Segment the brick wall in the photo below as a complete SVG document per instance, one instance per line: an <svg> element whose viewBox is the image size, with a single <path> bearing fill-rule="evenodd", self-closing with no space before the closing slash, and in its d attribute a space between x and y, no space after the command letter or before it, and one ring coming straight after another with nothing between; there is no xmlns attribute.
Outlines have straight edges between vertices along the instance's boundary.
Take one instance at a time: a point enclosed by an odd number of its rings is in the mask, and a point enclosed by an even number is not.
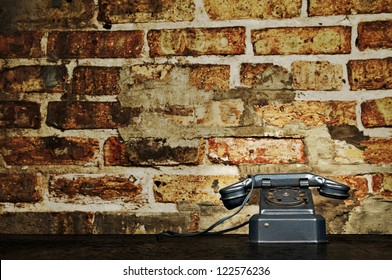
<svg viewBox="0 0 392 280"><path fill-rule="evenodd" d="M391 203L392 193L392 2L388 0L357 1L275 0L270 1L198 0L119 0L71 0L10 1L4 0L0 12L0 233L156 233L164 230L185 231L201 230L228 213L220 203L218 190L248 174L283 172L313 172L348 184L352 187L351 198L343 202L316 196L316 210L328 220L328 233L392 233ZM229 227L257 212L257 195L238 218L223 227Z"/></svg>

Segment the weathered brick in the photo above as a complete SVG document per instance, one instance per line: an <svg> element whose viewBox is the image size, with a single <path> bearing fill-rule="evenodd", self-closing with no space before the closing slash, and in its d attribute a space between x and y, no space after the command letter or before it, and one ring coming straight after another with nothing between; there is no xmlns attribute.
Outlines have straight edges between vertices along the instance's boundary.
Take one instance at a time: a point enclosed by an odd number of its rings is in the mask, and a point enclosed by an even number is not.
<svg viewBox="0 0 392 280"><path fill-rule="evenodd" d="M3 234L92 234L94 215L92 212L83 212L75 211L73 212L4 212L0 214L0 233Z"/></svg>
<svg viewBox="0 0 392 280"><path fill-rule="evenodd" d="M115 95L119 94L121 89L119 85L120 75L120 68L116 67L89 67L82 66L74 68L73 77L72 90L74 94L83 95Z"/></svg>
<svg viewBox="0 0 392 280"><path fill-rule="evenodd" d="M144 139L140 138L131 139L125 142L116 137L111 137L104 143L104 149L105 165L117 166L143 166L156 165L201 164L204 157L205 147L204 140L184 140L183 146L175 145L170 145L165 139L149 138Z"/></svg>
<svg viewBox="0 0 392 280"><path fill-rule="evenodd" d="M388 164L392 163L392 138L371 138L368 140L363 141L362 140L361 145L365 147L364 152L364 159L366 163L375 164Z"/></svg>
<svg viewBox="0 0 392 280"><path fill-rule="evenodd" d="M372 186L373 192L378 193L384 196L391 197L392 197L392 174L390 173L380 173L378 174L374 174L372 177Z"/></svg>
<svg viewBox="0 0 392 280"><path fill-rule="evenodd" d="M300 163L304 163L307 161L305 151L304 143L302 139L284 139L262 138L212 138L208 140L209 147L208 152L208 157L212 162L228 164L277 164Z"/></svg>
<svg viewBox="0 0 392 280"><path fill-rule="evenodd" d="M12 93L31 92L47 92L51 93L58 92L63 92L65 87L65 81L67 73L66 68L62 66L20 66L13 68L6 68L0 72L0 91Z"/></svg>
<svg viewBox="0 0 392 280"><path fill-rule="evenodd" d="M284 89L292 89L292 76L287 69L281 66L270 63L262 63L258 64L246 63L242 63L240 71L240 79L242 84L248 87L257 87L257 89L269 89L273 90Z"/></svg>
<svg viewBox="0 0 392 280"><path fill-rule="evenodd" d="M15 101L0 101L0 128L40 128L41 122L40 105L36 103L32 102Z"/></svg>
<svg viewBox="0 0 392 280"><path fill-rule="evenodd" d="M267 70L267 68L272 66L274 64L270 63L261 63L257 64L247 63L243 63L241 66L240 71L240 75L241 83L247 86L254 86L260 83L261 82L263 73Z"/></svg>
<svg viewBox="0 0 392 280"><path fill-rule="evenodd" d="M40 184L40 180L36 174L20 173L0 173L0 202L4 202L19 203L19 202L32 203L42 200L42 192Z"/></svg>
<svg viewBox="0 0 392 280"><path fill-rule="evenodd" d="M222 188L234 183L238 181L238 177L234 176L218 175L203 176L199 175L170 175L162 174L154 177L154 184L153 188L155 201L166 203L180 203L184 202L189 203L206 203L220 204L218 191Z"/></svg>
<svg viewBox="0 0 392 280"><path fill-rule="evenodd" d="M358 28L358 46L359 50L363 51L366 49L378 49L387 48L392 49L392 21L376 21L374 22L363 22L359 23ZM390 4L392 5L392 0Z"/></svg>
<svg viewBox="0 0 392 280"><path fill-rule="evenodd" d="M82 102L76 101L74 102L49 102L48 106L47 125L62 129L84 129L88 128L95 129L101 128L110 129L128 126L131 122L133 117L137 116L140 112L138 109L122 108L120 102Z"/></svg>
<svg viewBox="0 0 392 280"><path fill-rule="evenodd" d="M117 23L140 22L163 21L169 21L173 22L180 21L190 21L194 19L195 6L193 0L173 0L169 1L165 0L138 0L134 1L122 0L118 1L108 0L100 0L98 20L108 23Z"/></svg>
<svg viewBox="0 0 392 280"><path fill-rule="evenodd" d="M363 89L369 90L386 89L392 89L392 58L386 58L384 59L353 60L349 61L347 65L348 71L348 76L351 89L355 91Z"/></svg>
<svg viewBox="0 0 392 280"><path fill-rule="evenodd" d="M132 176L128 178L124 177L107 175L98 177L86 176L78 176L74 175L71 179L70 176L64 177L60 176L51 178L49 188L50 195L56 198L60 198L75 202L79 199L83 200L87 198L100 198L104 200L122 199L126 202L132 201L134 202L138 201L137 197L141 193L143 186L135 182L135 180Z"/></svg>
<svg viewBox="0 0 392 280"><path fill-rule="evenodd" d="M150 56L154 57L161 56L173 56L171 55L184 56L213 55L236 55L245 53L245 28L241 27L229 27L225 28L194 28L178 29L150 30L148 33L148 42L150 49Z"/></svg>
<svg viewBox="0 0 392 280"><path fill-rule="evenodd" d="M350 101L294 101L290 103L270 102L269 104L262 106L256 106L256 112L257 116L261 117L264 124L267 125L272 125L280 127L295 122L300 122L310 127L313 126L317 126L325 124L334 126L343 124L356 125L356 102Z"/></svg>
<svg viewBox="0 0 392 280"><path fill-rule="evenodd" d="M9 58L39 58L44 55L41 49L41 40L44 34L40 32L23 32L1 33L0 31L0 57L4 59Z"/></svg>
<svg viewBox="0 0 392 280"><path fill-rule="evenodd" d="M94 2L87 0L69 0L65 1L43 0L38 1L22 0L15 1L9 0L2 0L2 8L0 11L0 22L1 26L10 29L33 30L63 28L83 28L93 26L92 20L94 15Z"/></svg>
<svg viewBox="0 0 392 280"><path fill-rule="evenodd" d="M343 0L326 0L322 1L316 0L309 0L308 8L309 16L337 15L346 14L369 14L384 13L388 13L392 12L392 0L349 0L351 1Z"/></svg>
<svg viewBox="0 0 392 280"><path fill-rule="evenodd" d="M247 19L262 19L285 18L300 17L302 2L301 0L279 0L265 1L251 0L247 1L229 0L204 0L206 12L212 20L224 20Z"/></svg>
<svg viewBox="0 0 392 280"><path fill-rule="evenodd" d="M375 127L392 126L392 97L389 98L385 98L373 100L368 100L361 104L361 110L362 114L361 116L362 122L365 127Z"/></svg>
<svg viewBox="0 0 392 280"><path fill-rule="evenodd" d="M351 28L344 26L332 26L328 27L307 27L269 28L254 30L252 30L251 36L254 52L257 55L276 55L299 54L346 54L351 52Z"/></svg>
<svg viewBox="0 0 392 280"><path fill-rule="evenodd" d="M144 32L136 30L134 31L114 31L110 32L102 31L91 31L57 32L50 32L48 39L48 55L54 58L135 58L140 57L143 45L143 40Z"/></svg>
<svg viewBox="0 0 392 280"><path fill-rule="evenodd" d="M230 65L197 65L192 67L189 79L189 83L194 86L198 89L203 90L215 90L228 91L230 83Z"/></svg>
<svg viewBox="0 0 392 280"><path fill-rule="evenodd" d="M342 84L342 80L343 70L341 65L333 64L327 61L296 61L291 65L291 70L293 77L293 88L300 90L341 90Z"/></svg>
<svg viewBox="0 0 392 280"><path fill-rule="evenodd" d="M0 151L6 163L10 165L73 165L96 164L97 160L96 158L99 151L99 144L96 139L86 138L66 137L62 138L58 137L11 137L0 140Z"/></svg>
<svg viewBox="0 0 392 280"><path fill-rule="evenodd" d="M350 201L346 201L346 204L358 204L362 202L368 194L369 192L368 182L367 178L363 176L347 175L345 176L337 176L331 177L331 179L346 185L350 187L351 192L350 197Z"/></svg>

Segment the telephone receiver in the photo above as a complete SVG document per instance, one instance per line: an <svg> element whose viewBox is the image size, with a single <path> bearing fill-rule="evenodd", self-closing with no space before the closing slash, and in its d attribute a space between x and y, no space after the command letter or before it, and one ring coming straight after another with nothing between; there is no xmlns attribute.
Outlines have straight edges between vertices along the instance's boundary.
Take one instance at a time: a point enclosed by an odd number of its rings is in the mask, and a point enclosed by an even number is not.
<svg viewBox="0 0 392 280"><path fill-rule="evenodd" d="M244 180L233 184L220 190L221 199L224 205L228 210L233 209L241 205L251 189L253 184L253 188L301 188L316 187L320 195L331 198L338 199L348 199L350 187L332 180L310 173L284 173L282 174L259 174L251 176Z"/></svg>

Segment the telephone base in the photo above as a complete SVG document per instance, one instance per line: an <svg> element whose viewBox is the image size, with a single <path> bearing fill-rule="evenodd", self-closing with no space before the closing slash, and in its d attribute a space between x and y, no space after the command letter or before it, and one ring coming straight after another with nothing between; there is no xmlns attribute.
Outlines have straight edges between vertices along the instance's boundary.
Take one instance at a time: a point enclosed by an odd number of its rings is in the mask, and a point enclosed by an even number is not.
<svg viewBox="0 0 392 280"><path fill-rule="evenodd" d="M326 234L326 227L325 220L321 215L309 214L256 214L251 217L249 224L249 242L252 243L327 243Z"/></svg>

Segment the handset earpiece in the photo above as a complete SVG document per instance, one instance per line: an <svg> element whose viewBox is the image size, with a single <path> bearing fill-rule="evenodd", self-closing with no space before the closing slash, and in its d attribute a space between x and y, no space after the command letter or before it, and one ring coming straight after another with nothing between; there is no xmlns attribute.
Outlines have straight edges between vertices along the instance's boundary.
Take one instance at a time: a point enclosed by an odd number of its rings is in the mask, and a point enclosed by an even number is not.
<svg viewBox="0 0 392 280"><path fill-rule="evenodd" d="M233 184L220 190L219 192L221 196L221 199L226 209L230 210L235 208L239 206L241 206L249 192L249 190L252 184L252 180L253 179L249 178L242 181Z"/></svg>
<svg viewBox="0 0 392 280"><path fill-rule="evenodd" d="M349 197L349 193L350 187L346 185L327 179L323 182L323 183L318 189L319 194L326 197L337 199L346 199Z"/></svg>

